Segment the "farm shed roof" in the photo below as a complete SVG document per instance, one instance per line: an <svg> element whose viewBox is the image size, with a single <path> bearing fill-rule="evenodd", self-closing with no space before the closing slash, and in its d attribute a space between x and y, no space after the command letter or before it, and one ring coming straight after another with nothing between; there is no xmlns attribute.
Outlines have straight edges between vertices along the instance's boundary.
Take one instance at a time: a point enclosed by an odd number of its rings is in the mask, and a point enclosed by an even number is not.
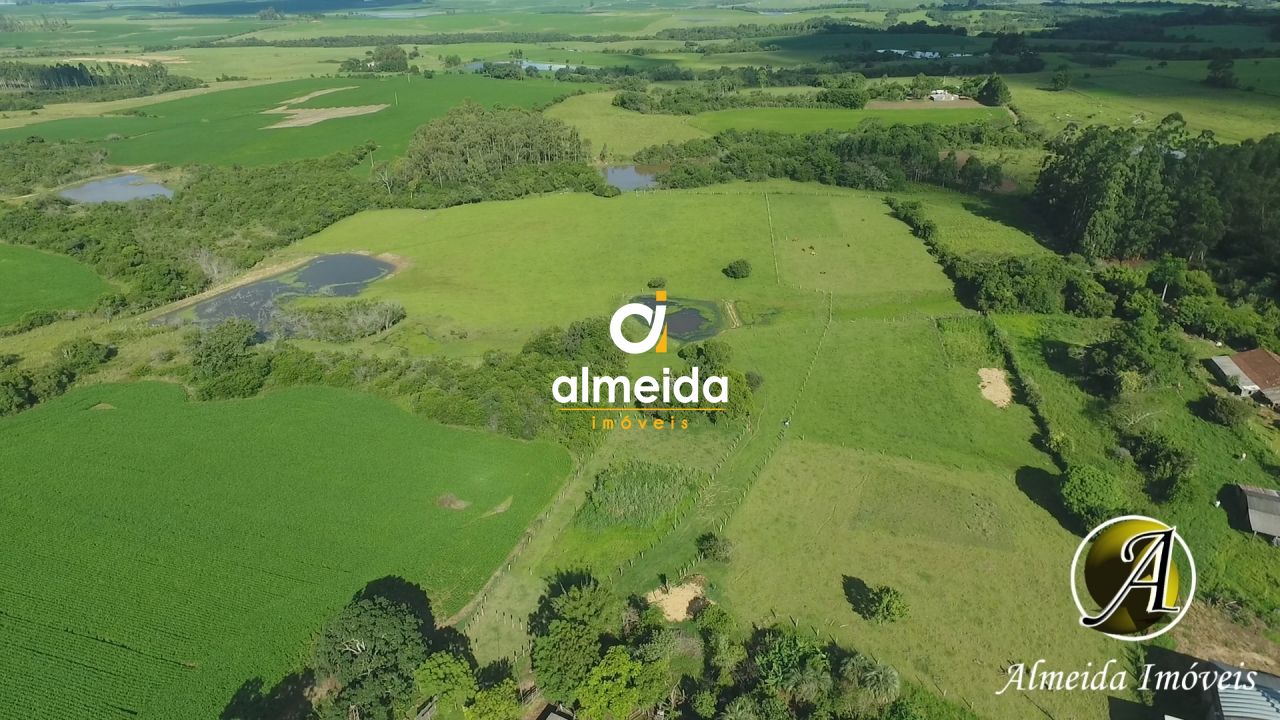
<svg viewBox="0 0 1280 720"><path fill-rule="evenodd" d="M1229 359L1242 371L1243 375L1264 391L1270 389L1280 387L1280 356L1264 348L1258 348L1233 355Z"/></svg>
<svg viewBox="0 0 1280 720"><path fill-rule="evenodd" d="M1225 379L1230 380L1234 378L1245 379L1245 373L1234 363L1230 357L1224 355L1212 357L1210 361L1216 368L1220 374Z"/></svg>
<svg viewBox="0 0 1280 720"><path fill-rule="evenodd" d="M1238 485L1244 496L1250 528L1255 532L1280 537L1280 493L1275 490L1245 485Z"/></svg>
<svg viewBox="0 0 1280 720"><path fill-rule="evenodd" d="M1259 671L1255 677L1255 686L1250 689L1232 687L1218 688L1216 702L1218 713L1214 716L1227 720L1280 720L1280 678ZM1213 663L1219 670L1236 672L1241 669L1218 663Z"/></svg>

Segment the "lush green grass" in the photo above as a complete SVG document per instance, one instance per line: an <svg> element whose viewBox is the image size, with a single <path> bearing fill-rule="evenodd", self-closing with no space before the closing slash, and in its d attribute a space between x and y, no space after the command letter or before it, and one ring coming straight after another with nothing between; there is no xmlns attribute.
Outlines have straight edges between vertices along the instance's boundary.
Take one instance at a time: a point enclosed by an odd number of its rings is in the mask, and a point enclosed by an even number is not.
<svg viewBox="0 0 1280 720"><path fill-rule="evenodd" d="M261 164L349 149L369 139L379 143L378 157L384 160L403 152L414 129L467 99L486 104L531 107L577 88L550 81L506 81L471 75L448 75L430 79L399 77L381 80L347 79L308 79L205 94L143 108L144 116L116 116L59 120L0 132L0 143L38 134L49 139L76 139L99 143L110 151L112 161L120 164L167 163ZM387 105L384 109L365 115L327 120L308 127L264 129L285 119L284 115L262 113L287 101L322 89L345 88L289 107L304 108Z"/></svg>
<svg viewBox="0 0 1280 720"><path fill-rule="evenodd" d="M1221 140L1234 141L1260 137L1276 130L1275 118L1280 115L1280 59L1244 60L1237 62L1236 71L1243 87L1254 86L1255 91L1215 89L1204 85L1205 63L1197 61L1171 61L1163 68L1148 60L1125 60L1109 68L1073 67L1072 72L1075 78L1069 90L1058 92L1047 91L1050 73L1006 76L1013 93L1013 103L1028 116L1055 132L1071 123L1129 126L1151 126L1170 113L1180 112L1191 128L1212 130Z"/></svg>
<svg viewBox="0 0 1280 720"><path fill-rule="evenodd" d="M399 210L368 212L349 218L290 248L287 255L363 250L402 256L408 267L365 290L369 297L393 299L406 307L410 317L379 343L420 352L478 356L487 348L516 348L540 328L594 315L607 315L622 301L644 291L648 279L662 275L674 296L706 300L747 300L763 307L773 303L776 286L828 289L849 296L849 306L904 305L924 298L931 302L950 302L949 287L935 264L901 224L889 218L879 195L788 183L730 185L704 190L633 194L607 199L583 195L559 195L430 211ZM719 271L731 260L744 256L756 268L747 280L730 280Z"/></svg>
<svg viewBox="0 0 1280 720"><path fill-rule="evenodd" d="M0 673L23 681L0 685L0 717L125 718L215 717L241 683L259 675L269 681L292 669L318 626L369 581L394 574L425 587L440 618L456 611L482 585L568 472L570 459L562 449L427 423L378 398L347 391L314 388L279 391L257 399L211 403L190 403L179 386L151 383L88 387L0 423L0 488L7 500L0 511L0 539L7 549L0 571L2 653ZM461 511L443 507L438 500L447 493L471 504Z"/></svg>
<svg viewBox="0 0 1280 720"><path fill-rule="evenodd" d="M1122 645L1081 628L1062 580L1078 540L1027 495L1054 481L1049 460L1027 442L1034 429L1025 407L997 408L978 394L978 368L1001 366L985 343L977 317L969 315L942 319L920 316L891 321L871 319L834 325L786 435L727 528L738 549L730 566L713 574L727 604L755 623L790 619L896 665L905 677L971 706L983 718L1028 718L1036 709L1022 697L994 695L1008 679L1001 669L1011 661L1048 656L1064 667L1096 665L1122 653ZM911 611L906 619L881 627L855 614L845 596L846 578L900 589ZM1056 717L1098 717L1106 711L1106 697L1092 693L1046 693L1035 700Z"/></svg>
<svg viewBox="0 0 1280 720"><path fill-rule="evenodd" d="M582 136L591 141L596 153L606 149L610 157L618 159L627 158L639 150L649 146L670 142L679 142L707 136L706 132L692 126L688 116L642 114L612 106L613 92L588 94L569 98L547 110L546 114L569 123L578 129Z"/></svg>
<svg viewBox="0 0 1280 720"><path fill-rule="evenodd" d="M673 292L733 301L747 324L717 336L734 347L734 366L763 374L755 415L747 426L729 423L674 433L612 432L577 482L569 503L582 500L595 471L628 459L675 463L712 474L690 509L664 528L595 530L575 524L564 509L496 587L483 615L466 625L484 661L510 653L524 641L519 622L540 592L535 578L584 564L626 593L647 593L665 576L674 583L695 558L694 538L710 529L725 532L738 546L730 566L693 565L711 578L710 594L746 622L796 621L899 666L907 679L972 703L985 717L1020 719L1035 709L1022 698L993 696L1007 678L1000 670L1011 658L1040 657L1047 643L1066 666L1119 655L1120 647L1080 628L1060 581L1077 540L1029 496L1053 481L1051 462L1029 443L1035 430L1026 407L997 408L980 396L978 368L1000 366L976 316L959 308L944 273L903 225L888 217L880 195L783 181L650 193L604 201L560 196L436 213L434 231L489 258L487 277L439 250L448 242L422 232L402 246L376 245L400 254L423 244L451 275L410 267L398 289L389 280L378 292L410 299L435 284L430 306L471 312L498 288L522 287L529 297L551 293L557 306L575 306L583 294L618 299L648 274L665 274ZM1040 252L1031 238L971 212L989 212L980 200L934 191L907 194L947 210L944 236L954 245ZM913 608L910 619L881 629L857 618L843 596L845 575L901 588ZM381 213L309 249L327 251L412 232L415 218ZM756 268L749 280L735 284L716 277L714 260L721 252L729 234ZM1105 711L1104 696L1063 692L1041 703L1061 717L1088 717ZM587 223L610 242L598 251L565 240L586 233ZM697 243L680 243L681 229L698 210ZM614 209L642 225L653 240L619 226ZM520 236L475 228L506 225L522 217ZM528 310L505 303L507 328ZM443 216L469 212L464 234ZM663 358L637 358L636 369L653 370ZM509 278L507 267L522 269L524 281ZM431 214L416 217L417 226L433 224Z"/></svg>
<svg viewBox="0 0 1280 720"><path fill-rule="evenodd" d="M919 109L877 109L845 110L818 108L759 108L737 109L700 113L690 120L691 125L712 134L728 129L777 131L798 133L817 132L830 129L850 129L867 120L876 120L889 124L947 124L988 120L996 122L1008 121L1007 113L1001 108L955 108L927 106Z"/></svg>
<svg viewBox="0 0 1280 720"><path fill-rule="evenodd" d="M0 317L0 326L10 323L29 311L40 310L70 310L87 308L101 295L110 290L110 285L85 266L68 257L0 243Z"/></svg>

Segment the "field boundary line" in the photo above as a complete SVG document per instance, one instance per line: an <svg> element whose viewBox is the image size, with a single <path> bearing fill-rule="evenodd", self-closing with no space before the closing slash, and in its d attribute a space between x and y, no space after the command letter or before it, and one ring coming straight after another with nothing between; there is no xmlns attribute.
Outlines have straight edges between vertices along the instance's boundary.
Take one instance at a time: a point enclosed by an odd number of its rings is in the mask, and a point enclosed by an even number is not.
<svg viewBox="0 0 1280 720"><path fill-rule="evenodd" d="M768 222L769 234L771 249L771 255L775 271L775 284L781 286L780 274L777 256L775 231L771 211L771 206L769 194L766 190L763 194L766 206L766 213Z"/></svg>
<svg viewBox="0 0 1280 720"><path fill-rule="evenodd" d="M541 511L525 528L516 544L489 577L481 588L466 604L450 617L439 623L441 627L452 626L466 620L474 619L482 616L488 599L496 585L508 573L556 508L567 500L570 492L583 477L591 456L583 458L558 491Z"/></svg>

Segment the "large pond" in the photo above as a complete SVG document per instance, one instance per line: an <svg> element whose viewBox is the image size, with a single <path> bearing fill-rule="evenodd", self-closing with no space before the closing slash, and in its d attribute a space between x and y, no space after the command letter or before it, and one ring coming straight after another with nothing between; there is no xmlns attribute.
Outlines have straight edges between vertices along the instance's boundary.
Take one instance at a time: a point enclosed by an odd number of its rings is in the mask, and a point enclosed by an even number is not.
<svg viewBox="0 0 1280 720"><path fill-rule="evenodd" d="M515 64L520 65L523 69L533 68L541 72L554 72L569 67L565 64L542 62L526 60L501 61L490 61L490 64L498 65L507 64ZM464 69L474 72L482 71L486 62L479 61L463 64Z"/></svg>
<svg viewBox="0 0 1280 720"><path fill-rule="evenodd" d="M669 168L664 165L620 165L603 167L603 173L607 182L623 192L653 188L658 186L657 175Z"/></svg>
<svg viewBox="0 0 1280 720"><path fill-rule="evenodd" d="M669 337L683 342L700 341L716 335L721 329L723 321L717 302L685 298L669 298L667 302L666 324ZM651 307L655 307L656 301L652 295L634 297L630 302L641 303Z"/></svg>
<svg viewBox="0 0 1280 720"><path fill-rule="evenodd" d="M172 197L173 191L164 185L150 181L140 174L128 174L83 183L64 190L60 193L61 197L80 203L124 202L132 200L159 197Z"/></svg>
<svg viewBox="0 0 1280 720"><path fill-rule="evenodd" d="M201 327L209 327L230 318L250 319L263 333L270 333L273 320L280 302L291 298L307 296L355 296L369 284L391 273L394 269L393 264L365 255L352 253L320 256L298 268L226 291L186 308L161 316L154 321L158 324L179 324L187 320Z"/></svg>

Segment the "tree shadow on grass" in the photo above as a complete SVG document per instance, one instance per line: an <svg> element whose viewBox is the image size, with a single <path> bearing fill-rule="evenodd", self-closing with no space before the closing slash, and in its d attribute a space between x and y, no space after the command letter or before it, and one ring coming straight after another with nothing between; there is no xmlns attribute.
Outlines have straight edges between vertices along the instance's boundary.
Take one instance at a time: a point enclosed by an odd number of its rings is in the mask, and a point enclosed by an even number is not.
<svg viewBox="0 0 1280 720"><path fill-rule="evenodd" d="M864 580L852 576L844 575L842 581L844 594L852 609L865 619L870 620L872 611L872 596L871 589Z"/></svg>
<svg viewBox="0 0 1280 720"><path fill-rule="evenodd" d="M245 681L219 715L220 720L302 720L311 716L312 704L306 693L314 683L314 674L308 670L298 673L292 673L264 693L264 679L257 677Z"/></svg>
<svg viewBox="0 0 1280 720"><path fill-rule="evenodd" d="M1042 221L1029 208L1020 196L989 194L984 196L985 202L967 199L961 203L963 208L973 214L1019 231L1031 237L1039 244L1055 251L1060 250L1045 239L1048 237Z"/></svg>
<svg viewBox="0 0 1280 720"><path fill-rule="evenodd" d="M1082 534L1082 529L1079 524L1066 510L1061 501L1058 489L1063 481L1062 476L1051 473L1041 468L1029 466L1023 466L1016 471L1015 478L1016 485L1026 496L1052 516L1062 528L1074 534Z"/></svg>

